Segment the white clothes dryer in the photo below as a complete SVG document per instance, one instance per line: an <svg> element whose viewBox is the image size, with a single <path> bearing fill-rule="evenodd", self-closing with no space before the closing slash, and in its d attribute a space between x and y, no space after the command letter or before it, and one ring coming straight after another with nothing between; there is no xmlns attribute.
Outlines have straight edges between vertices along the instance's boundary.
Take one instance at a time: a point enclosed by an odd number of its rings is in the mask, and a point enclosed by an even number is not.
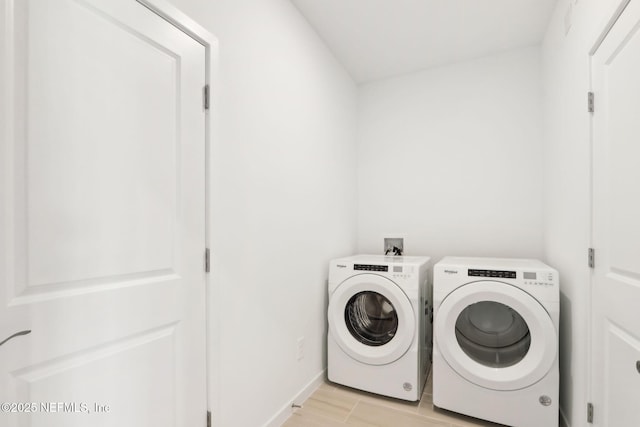
<svg viewBox="0 0 640 427"><path fill-rule="evenodd" d="M446 257L434 266L434 339L433 362L433 401L436 406L478 418L517 427L558 427L559 364L558 359L559 301L558 272L540 261L520 259L464 258Z"/></svg>
<svg viewBox="0 0 640 427"><path fill-rule="evenodd" d="M329 300L328 315L328 378L332 382L374 393L410 401L420 400L429 367L431 348L431 289L429 275L430 259L426 257L359 255L331 261L328 285Z"/></svg>

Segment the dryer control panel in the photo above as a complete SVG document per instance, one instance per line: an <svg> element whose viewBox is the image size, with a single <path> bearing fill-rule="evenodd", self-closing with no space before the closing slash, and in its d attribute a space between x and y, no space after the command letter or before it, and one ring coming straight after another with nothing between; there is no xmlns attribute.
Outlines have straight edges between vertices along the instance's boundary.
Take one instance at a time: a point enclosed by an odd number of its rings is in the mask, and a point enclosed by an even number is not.
<svg viewBox="0 0 640 427"><path fill-rule="evenodd" d="M519 275L518 271L504 270L468 269L468 276L473 277L501 278L512 279L522 279L521 283L525 285L542 286L553 286L554 282L553 273L548 271L522 271Z"/></svg>

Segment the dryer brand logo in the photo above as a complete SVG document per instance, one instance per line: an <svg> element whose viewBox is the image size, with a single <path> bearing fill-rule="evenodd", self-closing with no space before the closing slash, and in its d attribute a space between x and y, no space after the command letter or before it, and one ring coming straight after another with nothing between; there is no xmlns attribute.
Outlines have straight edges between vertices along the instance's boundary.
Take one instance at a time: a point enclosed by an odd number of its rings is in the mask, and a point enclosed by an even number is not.
<svg viewBox="0 0 640 427"><path fill-rule="evenodd" d="M336 264L336 267L339 268L346 268L346 265L342 264Z"/></svg>
<svg viewBox="0 0 640 427"><path fill-rule="evenodd" d="M456 270L449 270L445 269L444 272L444 273L449 274L458 274L458 271Z"/></svg>

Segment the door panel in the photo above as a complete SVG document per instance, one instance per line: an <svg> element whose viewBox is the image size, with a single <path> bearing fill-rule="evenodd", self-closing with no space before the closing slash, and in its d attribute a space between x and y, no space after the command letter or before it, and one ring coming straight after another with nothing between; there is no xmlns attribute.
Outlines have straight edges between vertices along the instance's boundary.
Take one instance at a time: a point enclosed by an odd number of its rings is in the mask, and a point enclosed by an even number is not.
<svg viewBox="0 0 640 427"><path fill-rule="evenodd" d="M142 5L131 0L0 0L3 16L1 56L2 112L0 237L0 340L19 330L31 329L33 333L13 339L0 348L0 402L66 403L61 410L42 410L35 413L0 413L0 424L42 426L155 426L196 425L203 422L206 408L205 319L203 258L205 229L205 115L201 93L205 82L205 48ZM86 407L93 413L87 415L74 409ZM94 412L96 404L110 411Z"/></svg>
<svg viewBox="0 0 640 427"><path fill-rule="evenodd" d="M14 383L10 385L19 391L17 396L18 402L46 402L33 414L21 414L25 424L30 417L31 425L52 425L56 426L81 425L77 417L82 416L93 425L111 425L142 426L171 425L176 418L175 403L177 393L174 375L165 375L168 367L175 367L174 327L161 329L66 356L60 359L29 367L12 373Z"/></svg>
<svg viewBox="0 0 640 427"><path fill-rule="evenodd" d="M24 170L17 171L25 180L27 229L22 229L28 248L26 286L31 287L79 282L76 286L87 287L93 281L108 280L136 273L153 273L159 270L174 274L176 249L177 196L180 147L177 133L179 88L177 55L147 39L133 29L81 2L43 2L45 7L30 7L29 27L39 30L29 32L29 88L48 88L28 91L28 138ZM41 31L54 25L55 31ZM59 108L62 99L67 108ZM56 85L47 85L53 79Z"/></svg>
<svg viewBox="0 0 640 427"><path fill-rule="evenodd" d="M633 409L637 406L640 395L638 391L638 375L630 375L630 367L635 367L640 351L640 341L610 323L606 332L606 349L604 371L605 387L604 418L608 421L602 425L615 426L627 426L636 425L637 415L633 414Z"/></svg>
<svg viewBox="0 0 640 427"><path fill-rule="evenodd" d="M640 91L640 36L640 4L631 1L593 56L593 86L597 106L593 116L593 243L596 250L596 265L592 275L593 339L592 395L594 406L594 424L598 426L617 426L640 425L640 415L634 406L640 399L640 372L635 362L640 361L640 313L637 309L637 303L640 299L640 191L640 170L636 164L640 154L640 120L640 107L637 102Z"/></svg>

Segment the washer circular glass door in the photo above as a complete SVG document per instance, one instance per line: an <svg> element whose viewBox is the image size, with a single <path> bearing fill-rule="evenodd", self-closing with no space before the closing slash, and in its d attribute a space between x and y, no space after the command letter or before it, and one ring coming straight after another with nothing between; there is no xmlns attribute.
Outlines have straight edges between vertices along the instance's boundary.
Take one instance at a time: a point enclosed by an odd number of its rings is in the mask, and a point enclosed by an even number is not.
<svg viewBox="0 0 640 427"><path fill-rule="evenodd" d="M330 296L328 315L329 328L333 338L344 352L357 361L373 365L381 365L393 362L405 354L413 341L416 330L415 318L411 302L401 288L389 279L378 275L365 273L350 277L339 285Z"/></svg>
<svg viewBox="0 0 640 427"><path fill-rule="evenodd" d="M435 317L435 338L441 353L449 365L464 378L482 387L495 390L516 390L530 386L545 376L555 360L557 351L557 333L549 314L537 300L521 289L503 282L483 281L464 285L450 293L441 303Z"/></svg>

